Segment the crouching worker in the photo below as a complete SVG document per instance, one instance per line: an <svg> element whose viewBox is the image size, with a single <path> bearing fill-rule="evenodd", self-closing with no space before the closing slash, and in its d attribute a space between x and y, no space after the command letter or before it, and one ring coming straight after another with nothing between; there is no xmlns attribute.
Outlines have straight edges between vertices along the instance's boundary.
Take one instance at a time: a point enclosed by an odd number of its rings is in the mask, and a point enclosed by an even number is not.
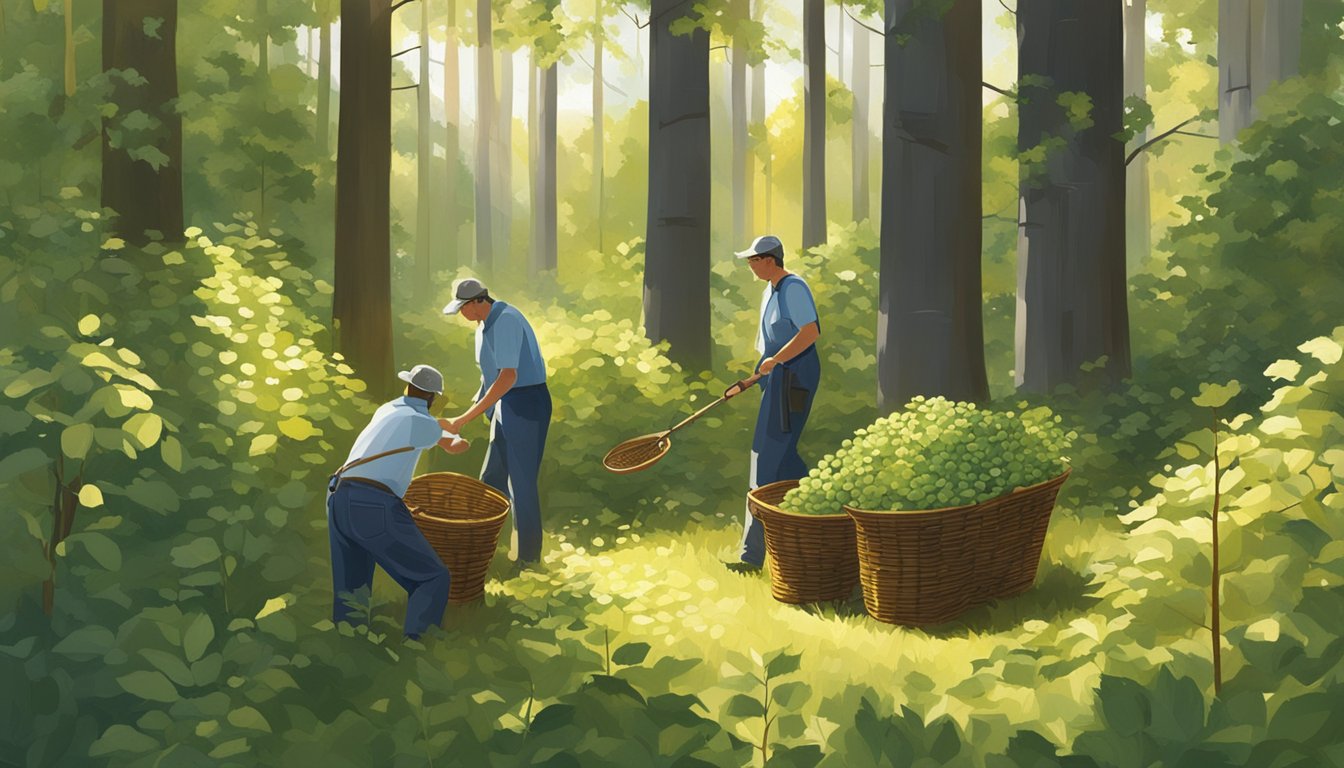
<svg viewBox="0 0 1344 768"><path fill-rule="evenodd" d="M408 638L418 638L427 628L441 624L449 594L450 574L412 519L403 499L422 451L436 445L453 454L465 452L470 444L445 429L446 421L431 417L429 407L443 390L443 376L431 366L417 365L410 371L400 372L397 377L406 382L405 395L382 405L355 441L345 465L330 478L327 503L334 592L333 622L350 621L353 610L342 594L371 589L375 563L408 592L404 632Z"/></svg>

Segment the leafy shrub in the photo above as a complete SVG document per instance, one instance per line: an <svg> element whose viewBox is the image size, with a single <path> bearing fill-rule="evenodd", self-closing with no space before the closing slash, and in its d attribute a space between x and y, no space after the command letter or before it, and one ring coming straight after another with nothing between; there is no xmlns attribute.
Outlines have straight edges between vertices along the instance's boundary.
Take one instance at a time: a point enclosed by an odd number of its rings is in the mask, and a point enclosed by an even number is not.
<svg viewBox="0 0 1344 768"><path fill-rule="evenodd" d="M784 508L807 514L835 514L844 504L866 509L928 509L979 503L1018 488L1037 484L1059 474L1063 468L1063 455L1076 435L1060 427L1061 419L1045 407L1001 412L939 397L927 399L919 395L900 410L856 432L835 454L828 455L784 498Z"/></svg>

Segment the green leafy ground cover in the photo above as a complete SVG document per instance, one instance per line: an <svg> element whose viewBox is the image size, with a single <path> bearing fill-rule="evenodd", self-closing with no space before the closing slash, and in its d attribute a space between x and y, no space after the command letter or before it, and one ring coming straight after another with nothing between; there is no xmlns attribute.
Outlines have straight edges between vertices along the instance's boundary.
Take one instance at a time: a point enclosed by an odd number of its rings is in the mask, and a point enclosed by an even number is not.
<svg viewBox="0 0 1344 768"><path fill-rule="evenodd" d="M1070 457L1076 468L1051 527L1037 589L926 632L889 627L865 617L860 600L799 608L773 602L766 577L734 575L719 562L735 553L746 471L744 435L755 410L725 406L683 437L655 471L622 479L602 472L599 457L620 438L659 428L723 386L711 376L688 379L640 335L624 285L560 287L555 302L511 296L539 325L558 405L544 480L552 540L542 568L510 575L499 557L484 604L450 610L444 631L420 644L399 639L402 594L379 580L368 630L331 626L322 481L372 407L346 366L327 355L319 311L329 287L292 263L300 244L242 221L195 232L185 248L133 250L80 230L93 215L72 198L9 223L0 286L5 327L22 329L3 351L0 478L13 502L4 555L16 578L5 580L1 685L28 695L4 698L2 750L15 764L378 764L735 765L769 760L769 765L1153 765L1326 765L1339 759L1344 551L1338 546L1344 449L1338 399L1344 331L1308 339L1261 376L1270 398L1221 418L1223 688L1213 696L1207 591L1210 578L1211 414L1190 399L1200 391L1063 394L1053 402L1071 425L1126 424L1115 431L1089 430ZM872 236L854 231L799 267L814 278L822 312L843 328L872 311ZM451 393L472 392L471 330L430 311L404 316L405 332L449 372ZM819 399L808 441L833 445L873 418L864 394L833 387ZM872 375L871 341L860 331L826 344L827 376ZM725 268L717 277L722 321L750 318L755 289ZM53 542L53 471L77 497L68 537ZM1185 414L1171 437L1131 418L1160 406ZM465 457L439 457L422 468L475 472L484 439ZM1116 471L1115 457L1146 452L1159 471ZM44 261L39 256L54 240L79 259ZM55 572L52 615L43 615L41 582ZM750 347L747 330L723 339L725 355ZM641 254L637 241L610 258L634 262Z"/></svg>

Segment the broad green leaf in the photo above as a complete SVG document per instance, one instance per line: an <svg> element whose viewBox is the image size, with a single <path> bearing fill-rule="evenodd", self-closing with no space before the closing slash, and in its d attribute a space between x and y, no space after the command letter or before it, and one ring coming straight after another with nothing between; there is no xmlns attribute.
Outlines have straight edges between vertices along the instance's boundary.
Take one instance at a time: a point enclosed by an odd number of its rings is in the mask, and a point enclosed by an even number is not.
<svg viewBox="0 0 1344 768"><path fill-rule="evenodd" d="M163 424L161 418L155 413L139 413L130 417L123 425L123 429L138 448L147 449L157 443L162 433Z"/></svg>
<svg viewBox="0 0 1344 768"><path fill-rule="evenodd" d="M20 451L7 455L0 459L0 483L7 482L17 476L28 472L40 467L49 467L49 461L46 455L40 448L27 448Z"/></svg>
<svg viewBox="0 0 1344 768"><path fill-rule="evenodd" d="M86 625L76 629L64 637L52 648L53 652L67 656L87 658L100 657L116 646L116 638L110 630L104 627L96 625Z"/></svg>
<svg viewBox="0 0 1344 768"><path fill-rule="evenodd" d="M95 485L91 484L87 484L82 486L78 494L79 501L81 505L87 508L96 508L100 506L105 502L101 490Z"/></svg>
<svg viewBox="0 0 1344 768"><path fill-rule="evenodd" d="M57 378L52 372L40 369L30 369L9 383L5 388L3 394L10 398L20 398L39 388L46 386Z"/></svg>
<svg viewBox="0 0 1344 768"><path fill-rule="evenodd" d="M1103 675L1097 693L1101 713L1108 728L1121 736L1133 736L1147 727L1151 720L1151 712L1147 693L1136 681L1125 678Z"/></svg>
<svg viewBox="0 0 1344 768"><path fill-rule="evenodd" d="M1195 405L1207 408L1219 408L1225 405L1242 390L1238 381L1232 380L1225 385L1200 383L1200 394L1191 399Z"/></svg>
<svg viewBox="0 0 1344 768"><path fill-rule="evenodd" d="M139 754L157 749L160 745L157 740L129 726L122 724L113 724L89 748L89 757L99 757L118 752L127 752Z"/></svg>
<svg viewBox="0 0 1344 768"><path fill-rule="evenodd" d="M784 709L793 710L802 705L811 696L811 688L803 682L789 682L777 686L771 689L771 699Z"/></svg>
<svg viewBox="0 0 1344 768"><path fill-rule="evenodd" d="M206 537L200 537L187 544L173 547L170 553L173 564L180 568L197 568L215 562L220 557L221 552L217 543L214 539Z"/></svg>
<svg viewBox="0 0 1344 768"><path fill-rule="evenodd" d="M215 634L213 624L209 616L202 614L197 614L183 634L183 646L186 659L191 663L201 658L209 644L213 639Z"/></svg>
<svg viewBox="0 0 1344 768"><path fill-rule="evenodd" d="M274 597L267 600L260 611L255 615L255 619L260 619L275 613L284 609L289 605L286 596L282 596Z"/></svg>
<svg viewBox="0 0 1344 768"><path fill-rule="evenodd" d="M735 694L724 706L723 714L730 717L740 718L761 717L765 714L764 704L758 699L748 694Z"/></svg>
<svg viewBox="0 0 1344 768"><path fill-rule="evenodd" d="M271 728L265 717L256 709L250 706L244 706L230 712L228 716L228 722L236 727L267 732L271 732Z"/></svg>
<svg viewBox="0 0 1344 768"><path fill-rule="evenodd" d="M626 666L641 664L647 656L651 648L649 644L640 642L625 644L612 653L611 659L614 663Z"/></svg>
<svg viewBox="0 0 1344 768"><path fill-rule="evenodd" d="M265 453L271 449L277 443L277 436L269 434L265 434L255 437L251 442L249 448L249 456L257 456Z"/></svg>
<svg viewBox="0 0 1344 768"><path fill-rule="evenodd" d="M81 423L64 428L61 437L62 452L68 457L75 459L84 459L93 443L94 437L94 429L91 424Z"/></svg>
<svg viewBox="0 0 1344 768"><path fill-rule="evenodd" d="M101 320L97 315L91 314L87 314L78 321L77 327L80 334L84 336L89 336L97 332L101 324Z"/></svg>
<svg viewBox="0 0 1344 768"><path fill-rule="evenodd" d="M781 651L766 663L766 672L767 676L773 678L789 674L796 671L800 668L801 654L792 654Z"/></svg>
<svg viewBox="0 0 1344 768"><path fill-rule="evenodd" d="M151 397L141 390L133 386L121 384L116 384L115 387L119 395L122 405L126 407L140 410L147 411L153 407L153 401Z"/></svg>
<svg viewBox="0 0 1344 768"><path fill-rule="evenodd" d="M1339 343L1328 337L1318 337L1298 346L1299 350L1309 354L1327 365L1333 365L1339 361L1344 354L1344 350Z"/></svg>
<svg viewBox="0 0 1344 768"><path fill-rule="evenodd" d="M1264 374L1272 379L1280 379L1290 381L1294 381L1301 370L1301 364L1295 361L1286 359L1280 359L1265 369Z"/></svg>
<svg viewBox="0 0 1344 768"><path fill-rule="evenodd" d="M177 689L167 677L158 671L136 671L118 677L117 681L125 691L141 699L165 703L175 702L180 698Z"/></svg>
<svg viewBox="0 0 1344 768"><path fill-rule="evenodd" d="M182 471L183 459L183 451L180 443L175 437L167 436L160 442L160 451L162 459L167 466L178 472Z"/></svg>
<svg viewBox="0 0 1344 768"><path fill-rule="evenodd" d="M105 570L116 571L120 569L122 562L122 555L118 544L103 533L95 532L85 532L76 535L94 560Z"/></svg>
<svg viewBox="0 0 1344 768"><path fill-rule="evenodd" d="M302 441L312 436L321 434L321 430L314 427L312 423L303 417L295 416L288 419L278 422L277 426L282 434L293 439Z"/></svg>

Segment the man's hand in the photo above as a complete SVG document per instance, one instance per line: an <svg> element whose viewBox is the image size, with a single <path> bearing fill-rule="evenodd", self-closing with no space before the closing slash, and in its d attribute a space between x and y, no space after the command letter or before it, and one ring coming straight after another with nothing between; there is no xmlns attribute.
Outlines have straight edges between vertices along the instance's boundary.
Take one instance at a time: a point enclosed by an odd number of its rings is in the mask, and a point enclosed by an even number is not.
<svg viewBox="0 0 1344 768"><path fill-rule="evenodd" d="M773 357L767 357L759 364L758 371L763 375L768 375L776 366L779 362Z"/></svg>
<svg viewBox="0 0 1344 768"><path fill-rule="evenodd" d="M463 429L468 422L466 418L466 414L462 414L458 416L450 419L439 419L440 426L443 430L460 435Z"/></svg>

